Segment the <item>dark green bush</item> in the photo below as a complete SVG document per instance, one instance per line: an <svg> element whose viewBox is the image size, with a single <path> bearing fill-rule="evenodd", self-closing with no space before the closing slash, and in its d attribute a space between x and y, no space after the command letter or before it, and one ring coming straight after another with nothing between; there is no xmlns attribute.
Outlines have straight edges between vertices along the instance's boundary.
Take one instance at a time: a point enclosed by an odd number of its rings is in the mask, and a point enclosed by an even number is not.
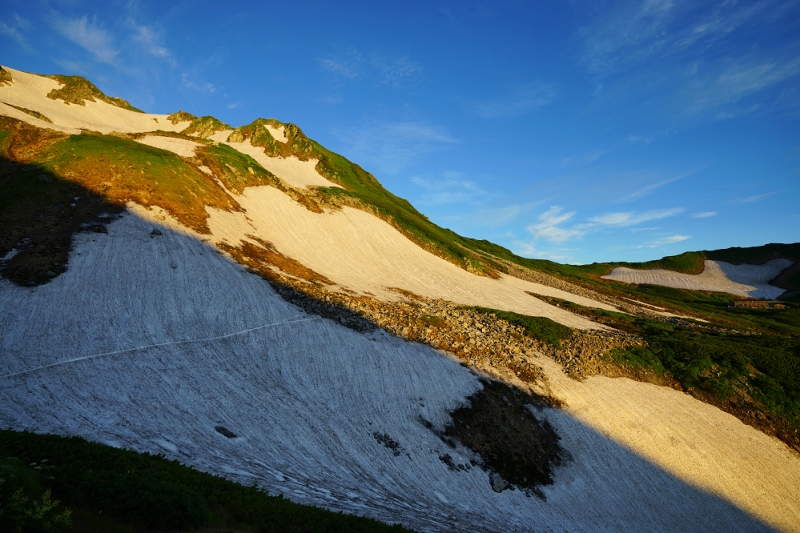
<svg viewBox="0 0 800 533"><path fill-rule="evenodd" d="M470 307L470 309L486 314L491 314L512 324L523 327L526 335L549 343L558 347L562 346L559 341L569 339L573 334L573 330L546 317L535 317L512 312L480 307Z"/></svg>

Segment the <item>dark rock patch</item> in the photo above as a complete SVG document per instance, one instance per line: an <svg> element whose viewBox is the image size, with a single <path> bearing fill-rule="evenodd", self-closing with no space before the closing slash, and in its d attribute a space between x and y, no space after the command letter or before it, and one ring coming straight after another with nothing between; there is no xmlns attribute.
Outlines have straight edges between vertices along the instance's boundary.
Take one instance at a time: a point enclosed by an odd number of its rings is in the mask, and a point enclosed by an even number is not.
<svg viewBox="0 0 800 533"><path fill-rule="evenodd" d="M559 444L560 439L550 424L545 420L538 420L531 411L530 404L542 408L546 398L540 398L499 382L483 380L484 389L467 398L470 405L459 408L451 413L452 423L445 428L445 436L455 439L480 456L485 466L490 472L490 485L497 492L510 488L519 488L543 497L539 487L553 483L553 470L568 458L568 454Z"/></svg>
<svg viewBox="0 0 800 533"><path fill-rule="evenodd" d="M215 426L215 430L219 433L228 438L231 439L237 438L237 435L229 430L223 426Z"/></svg>
<svg viewBox="0 0 800 533"><path fill-rule="evenodd" d="M389 435L385 433L381 433L376 431L377 432L373 432L373 436L376 440L376 441L384 446L392 452L394 456L398 457L401 453L401 448L398 442L392 439Z"/></svg>

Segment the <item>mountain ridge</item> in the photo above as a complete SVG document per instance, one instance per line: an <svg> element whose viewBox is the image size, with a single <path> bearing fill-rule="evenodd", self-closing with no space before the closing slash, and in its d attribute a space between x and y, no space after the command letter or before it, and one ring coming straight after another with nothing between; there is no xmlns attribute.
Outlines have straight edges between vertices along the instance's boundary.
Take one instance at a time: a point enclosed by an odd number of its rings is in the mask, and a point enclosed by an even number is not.
<svg viewBox="0 0 800 533"><path fill-rule="evenodd" d="M779 312L729 308L733 295L603 281L608 265L577 267L521 258L493 243L466 238L433 224L406 201L391 194L368 171L310 140L296 125L262 118L235 129L208 116L139 114L98 98L79 107L47 98L52 85L22 76L0 88L0 99L44 114L55 121L49 126L17 108L0 104L0 205L2 272L0 298L9 312L0 327L5 352L0 373L7 384L0 419L22 429L39 428L166 454L242 482L256 478L275 494L428 530L445 530L449 521L480 530L526 529L537 515L547 531L575 527L626 530L706 527L710 520L747 530L770 526L791 531L799 512L790 504L798 486L798 379L795 361L800 328L796 303ZM572 459L555 466L552 484L525 488L523 477L500 471L490 458L506 452L485 435L512 435L515 417L549 424ZM494 396L486 413L470 419L457 409L477 405L486 378L512 388ZM487 419L500 430L446 430L458 410L459 420ZM582 491L583 485L637 511L616 518L607 503ZM522 412L509 416L506 406L515 393L525 393ZM236 441L213 429L220 425L246 437ZM663 487L681 504L664 508ZM719 501L701 496L692 487L724 496ZM61 391L61 406L52 403L51 387ZM226 449L236 467L213 454ZM133 418L133 427L119 420L119 412ZM446 518L423 511L418 500Z"/></svg>

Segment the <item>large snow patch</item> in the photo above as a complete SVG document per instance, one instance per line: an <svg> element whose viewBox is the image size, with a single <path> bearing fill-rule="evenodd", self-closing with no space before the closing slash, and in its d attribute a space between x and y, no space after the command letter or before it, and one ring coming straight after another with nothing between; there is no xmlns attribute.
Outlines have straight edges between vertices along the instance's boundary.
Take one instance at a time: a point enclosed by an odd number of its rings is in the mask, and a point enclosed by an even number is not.
<svg viewBox="0 0 800 533"><path fill-rule="evenodd" d="M247 187L236 199L247 213L232 212L208 208L208 225L216 242L238 243L252 234L274 244L279 251L339 284L353 290L371 293L382 299L399 298L390 288L398 287L426 297L446 299L460 304L482 306L512 311L527 315L547 317L566 325L580 329L602 328L596 323L532 297L528 292L567 299L583 305L611 310L616 309L606 304L557 289L507 276L496 279L475 275L423 249L385 221L367 212L348 207L333 212L313 213L273 186Z"/></svg>
<svg viewBox="0 0 800 533"><path fill-rule="evenodd" d="M151 236L152 225L130 214L109 225L108 234L78 234L67 272L38 288L22 288L0 279L0 425L84 437L109 444L164 454L187 464L249 484L254 480L271 492L301 502L405 524L423 531L767 531L765 524L742 511L741 506L784 530L798 530L799 460L778 442L685 395L625 380L589 380L584 384L561 381L553 370L555 389L573 405L565 411L544 411L574 459L555 471L555 484L544 488L547 502L515 491L492 492L487 473L476 467L452 472L439 457L449 453L455 463L467 463L473 456L464 448L451 449L421 423L422 417L441 429L451 411L480 386L477 377L440 352L375 331L362 334L304 312L282 300L267 284L197 240L162 227L162 236ZM637 441L646 441L653 455L670 445L692 465L707 463L689 483L635 453ZM701 406L703 424L685 424L671 412L689 413L692 406ZM387 434L400 445L399 456L380 444L373 433ZM637 438L616 442L626 423ZM730 484L747 493L750 505L740 503ZM238 436L229 439L214 428L219 425ZM734 436L737 446L718 444Z"/></svg>

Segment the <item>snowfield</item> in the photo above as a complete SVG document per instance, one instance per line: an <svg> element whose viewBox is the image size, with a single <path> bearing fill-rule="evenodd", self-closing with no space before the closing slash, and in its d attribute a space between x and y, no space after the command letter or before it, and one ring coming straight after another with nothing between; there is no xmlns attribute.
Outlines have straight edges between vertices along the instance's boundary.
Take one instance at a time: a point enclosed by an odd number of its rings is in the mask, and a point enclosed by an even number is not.
<svg viewBox="0 0 800 533"><path fill-rule="evenodd" d="M419 247L382 219L363 211L348 207L325 213L313 213L277 189L267 186L247 187L235 200L245 209L245 213L206 208L210 215L207 222L214 240L235 245L253 235L270 242L281 252L340 285L359 292L368 292L384 300L396 299L400 296L389 288L398 287L426 297L446 299L460 304L490 307L536 316L544 316L577 329L597 329L601 325L532 297L527 292L562 298L587 306L611 310L615 308L601 302L509 276L503 276L498 280L472 274Z"/></svg>
<svg viewBox="0 0 800 533"><path fill-rule="evenodd" d="M304 312L281 299L268 284L193 237L162 226L163 236L150 236L154 224L129 213L108 226L108 234L77 234L67 272L40 287L22 288L0 279L0 425L82 437L114 445L163 454L197 468L247 483L256 481L273 494L282 494L294 501L405 524L421 531L574 531L578 532L703 531L800 531L800 460L786 446L712 407L675 391L624 379L592 378L580 383L567 379L550 359L542 359L553 393L567 401L567 408L540 413L552 423L573 459L555 472L555 484L544 488L546 501L516 491L492 492L488 474L477 467L452 472L439 457L449 453L455 463L469 463L470 451L450 448L422 424L422 418L442 429L450 412L481 386L477 377L445 355L420 344L406 342L378 330L362 334ZM373 433L386 434L400 444L399 456L376 441ZM219 425L238 435L230 439L214 430Z"/></svg>
<svg viewBox="0 0 800 533"><path fill-rule="evenodd" d="M696 275L687 274L663 269L639 270L623 267L617 267L601 278L633 284L647 284L684 289L723 292L743 297L775 299L785 290L767 283L794 263L789 259L775 259L760 265L743 264L735 265L720 261L705 260L704 272Z"/></svg>
<svg viewBox="0 0 800 533"><path fill-rule="evenodd" d="M182 157L190 158L195 156L195 150L199 147L204 145L199 143L185 139L161 136L157 135L146 135L136 141L154 147L170 151Z"/></svg>
<svg viewBox="0 0 800 533"><path fill-rule="evenodd" d="M53 100L45 96L52 90L62 87L60 82L46 77L27 73L4 66L7 71L11 74L13 81L10 85L0 86L0 113L23 121L41 128L55 129L70 134L79 134L83 129L108 133L115 131L129 133L155 131L153 130L179 131L188 127L189 122L172 123L165 114L152 114L135 112L112 105L100 100L94 102L86 101L85 105L67 104L62 100ZM39 112L54 122L52 123L43 121L5 104L5 102Z"/></svg>

